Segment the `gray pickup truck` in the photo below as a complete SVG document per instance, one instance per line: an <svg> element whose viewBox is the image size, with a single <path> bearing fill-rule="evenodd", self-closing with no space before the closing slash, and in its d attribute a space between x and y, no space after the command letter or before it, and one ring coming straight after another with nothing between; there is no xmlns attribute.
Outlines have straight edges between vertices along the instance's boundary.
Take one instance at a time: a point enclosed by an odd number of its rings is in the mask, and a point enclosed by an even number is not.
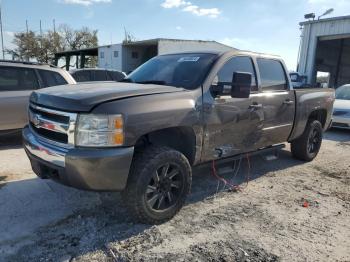
<svg viewBox="0 0 350 262"><path fill-rule="evenodd" d="M132 215L139 221L146 223L161 223L173 217L183 205L191 186L191 167L206 162L259 151L284 142L290 142L293 156L304 161L310 161L316 157L321 145L323 131L330 125L335 92L331 89L293 90L289 76L283 61L278 57L248 52L231 51L226 53L206 52L173 54L157 56L142 65L120 83L93 83L53 87L33 92L30 98L29 124L23 131L24 146L36 174L42 178L50 178L75 188L99 191L121 191Z"/></svg>

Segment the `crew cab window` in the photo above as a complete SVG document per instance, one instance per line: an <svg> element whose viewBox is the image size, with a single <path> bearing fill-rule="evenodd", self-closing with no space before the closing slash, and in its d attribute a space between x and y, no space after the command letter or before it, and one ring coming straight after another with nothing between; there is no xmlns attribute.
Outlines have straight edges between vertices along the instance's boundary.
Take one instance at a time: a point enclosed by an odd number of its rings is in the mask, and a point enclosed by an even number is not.
<svg viewBox="0 0 350 262"><path fill-rule="evenodd" d="M35 73L33 69L14 67L0 67L0 91L14 91L29 90L33 90L39 87L38 82L38 80Z"/></svg>
<svg viewBox="0 0 350 262"><path fill-rule="evenodd" d="M262 91L279 90L286 90L288 87L287 81L286 74L280 61L271 59L258 58L257 61L260 73L261 80L262 84Z"/></svg>
<svg viewBox="0 0 350 262"><path fill-rule="evenodd" d="M256 80L256 75L252 61L253 60L249 57L243 56L239 56L237 57L231 58L230 60L226 62L222 68L220 70L217 75L216 81L221 82L232 82L233 74L235 72L245 72L253 74L252 75L251 91L256 91L258 90Z"/></svg>
<svg viewBox="0 0 350 262"><path fill-rule="evenodd" d="M44 87L47 87L59 85L63 85L67 84L67 82L59 73L51 71L45 70L38 70L40 76L43 82Z"/></svg>

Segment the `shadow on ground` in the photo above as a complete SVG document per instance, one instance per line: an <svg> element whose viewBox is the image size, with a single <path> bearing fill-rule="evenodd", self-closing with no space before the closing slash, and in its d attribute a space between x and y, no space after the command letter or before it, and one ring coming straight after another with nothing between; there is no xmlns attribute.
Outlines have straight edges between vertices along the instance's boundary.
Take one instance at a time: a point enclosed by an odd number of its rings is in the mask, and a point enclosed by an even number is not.
<svg viewBox="0 0 350 262"><path fill-rule="evenodd" d="M350 142L350 130L340 129L332 128L324 134L324 138L325 140L329 140L337 142Z"/></svg>
<svg viewBox="0 0 350 262"><path fill-rule="evenodd" d="M17 130L15 131L3 132L5 131L0 132L0 150L13 149L22 147L22 141L21 130Z"/></svg>
<svg viewBox="0 0 350 262"><path fill-rule="evenodd" d="M0 190L0 210L1 208L1 199L14 208L12 213L1 209L1 221L10 223L11 227L6 231L6 225L1 225L2 231L0 241L0 255L11 261L34 260L40 256L48 261L63 257L77 257L84 254L99 250L109 254L107 247L108 243L127 239L143 232L152 226L134 223L127 211L120 194L116 193L97 193L80 191L62 186L46 180L34 179L14 182L10 182ZM242 159L239 165L239 160L223 165L217 164L217 168L220 174L232 184L242 185L246 183L249 173L249 181L256 179L269 173L304 163L293 159L289 151L281 150L278 160L266 161L262 157L256 156L250 159L251 168L249 170L246 158ZM211 166L205 165L194 168L192 191L188 199L188 203L194 203L213 196L218 192L228 188L211 175ZM22 247L18 239L22 228L31 229L36 232L31 237L31 241ZM31 192L29 197L23 196L27 189ZM5 190L12 191L12 194L1 194ZM19 199L15 196L22 195L23 199ZM16 221L16 217L23 218ZM15 213L20 208L21 212ZM235 171L231 168L235 166ZM28 235L31 230L27 230Z"/></svg>
<svg viewBox="0 0 350 262"><path fill-rule="evenodd" d="M8 184L0 189L0 256L10 261L36 260L39 256L47 261L76 257L99 250L105 253L107 257L111 257L110 251L108 247L108 243L124 240L150 229L147 238L156 237L159 232L153 232L154 227L136 223L132 220L119 193L97 193L81 191L59 185L51 181L34 179L6 183ZM293 159L289 150L281 150L277 160L267 161L262 157L256 156L249 159L250 169L246 157L241 160L233 161L224 165L217 163L216 167L220 175L232 184L239 185L243 188L247 180L252 181L273 172L303 164L303 162ZM193 168L193 178L192 191L188 198L187 204L195 203L214 196L218 192L229 188L212 175L210 164ZM332 130L325 134L325 139L342 143L350 141L349 131ZM278 175L284 175L281 171Z"/></svg>

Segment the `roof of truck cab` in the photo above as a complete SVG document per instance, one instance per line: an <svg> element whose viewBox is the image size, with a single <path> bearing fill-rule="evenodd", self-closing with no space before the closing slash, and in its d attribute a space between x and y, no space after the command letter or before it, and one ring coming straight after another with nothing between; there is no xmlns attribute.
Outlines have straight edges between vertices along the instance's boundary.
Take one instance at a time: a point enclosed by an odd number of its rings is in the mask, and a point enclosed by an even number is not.
<svg viewBox="0 0 350 262"><path fill-rule="evenodd" d="M243 50L232 50L230 51L222 52L223 55L228 54L240 54L252 56L261 57L272 58L277 59L281 59L281 57L277 55L270 54L264 53L255 52Z"/></svg>
<svg viewBox="0 0 350 262"><path fill-rule="evenodd" d="M200 50L196 51L180 52L172 53L159 55L161 56L172 55L191 54L212 54L220 56L229 55L241 55L239 54L251 56L260 57L270 58L277 59L281 60L282 58L280 56L276 55L263 53L255 52L250 51L240 50L220 51L213 50L211 51L202 51Z"/></svg>

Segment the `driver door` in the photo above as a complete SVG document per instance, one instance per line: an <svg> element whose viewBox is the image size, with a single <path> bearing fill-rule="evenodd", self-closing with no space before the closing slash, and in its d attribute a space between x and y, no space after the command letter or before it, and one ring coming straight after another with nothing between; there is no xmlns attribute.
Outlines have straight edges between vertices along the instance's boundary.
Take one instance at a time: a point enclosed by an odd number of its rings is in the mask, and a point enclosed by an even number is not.
<svg viewBox="0 0 350 262"><path fill-rule="evenodd" d="M260 143L264 118L262 105L258 104L258 96L254 95L258 93L258 88L255 69L252 59L247 56L236 56L228 60L219 70L213 84L214 86L218 82L232 82L232 77L234 72L247 72L252 74L251 93L249 98L232 98L231 95L223 95L212 97L213 101L211 110L206 119L207 126L205 131L204 152L203 160L206 161L221 157L227 157L238 154L255 150ZM222 156L217 155L221 150Z"/></svg>

